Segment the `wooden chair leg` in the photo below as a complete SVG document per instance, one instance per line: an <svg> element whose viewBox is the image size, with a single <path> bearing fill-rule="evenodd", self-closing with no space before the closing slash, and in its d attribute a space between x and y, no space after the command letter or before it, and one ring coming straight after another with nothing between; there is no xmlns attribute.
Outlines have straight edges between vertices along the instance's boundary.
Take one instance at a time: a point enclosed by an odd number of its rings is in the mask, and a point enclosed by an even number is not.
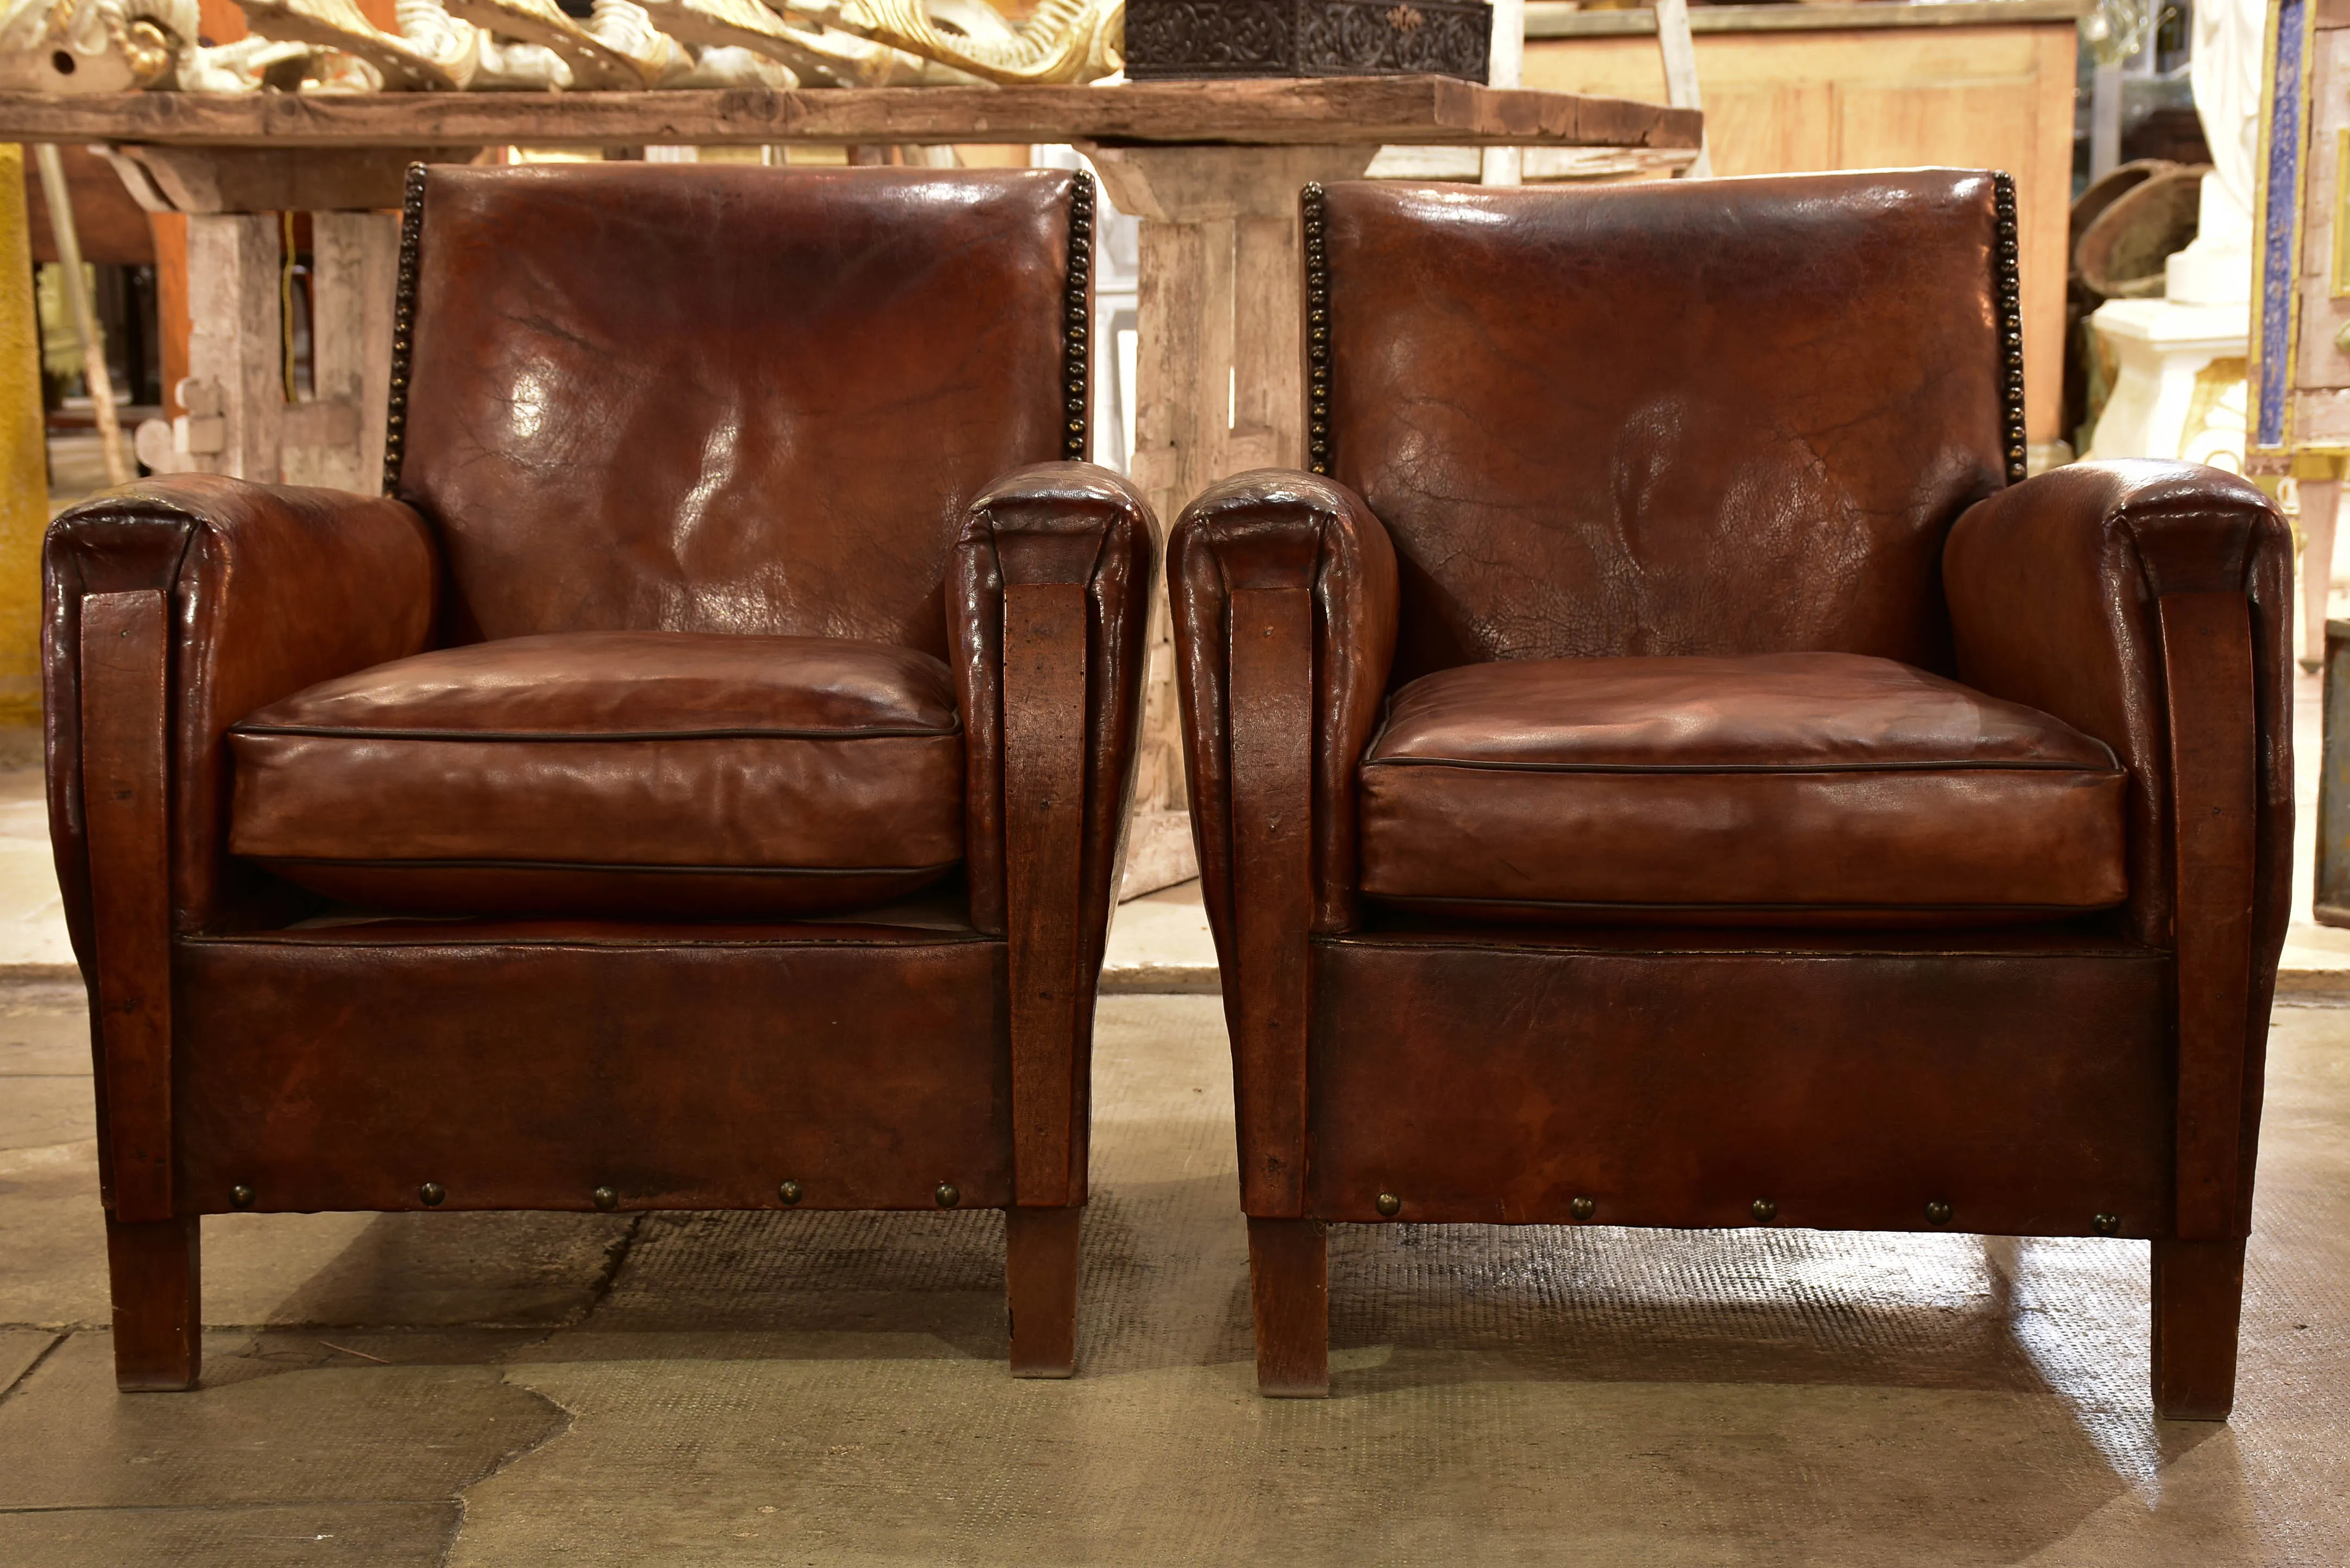
<svg viewBox="0 0 2350 1568"><path fill-rule="evenodd" d="M2226 1420L2233 1405L2245 1244L2243 1241L2192 1241L2157 1239L2153 1243L2151 1350L2154 1398L2158 1415L2173 1419Z"/></svg>
<svg viewBox="0 0 2350 1568"><path fill-rule="evenodd" d="M191 1216L150 1222L123 1223L108 1217L107 1231L118 1388L126 1392L185 1390L196 1385L200 1366L200 1248L198 1218Z"/></svg>
<svg viewBox="0 0 2350 1568"><path fill-rule="evenodd" d="M1011 1374L1019 1377L1064 1378L1073 1376L1081 1208L1014 1208L1006 1209L1007 1287L1011 1335Z"/></svg>
<svg viewBox="0 0 2350 1568"><path fill-rule="evenodd" d="M1323 1397L1328 1394L1328 1303L1326 1230L1322 1220L1249 1218L1248 1223L1259 1394L1270 1397Z"/></svg>

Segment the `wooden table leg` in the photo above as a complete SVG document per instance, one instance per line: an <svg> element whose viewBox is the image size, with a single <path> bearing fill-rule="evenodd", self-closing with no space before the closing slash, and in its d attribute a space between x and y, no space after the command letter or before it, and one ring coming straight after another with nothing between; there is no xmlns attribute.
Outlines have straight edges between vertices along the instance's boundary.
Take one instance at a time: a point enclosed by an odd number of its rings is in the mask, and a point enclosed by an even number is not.
<svg viewBox="0 0 2350 1568"><path fill-rule="evenodd" d="M286 409L281 464L285 482L372 493L381 485L400 221L391 214L369 212L319 212L312 214L311 328L314 398Z"/></svg>
<svg viewBox="0 0 2350 1568"><path fill-rule="evenodd" d="M1375 146L1087 146L1114 204L1141 220L1134 476L1164 526L1209 484L1233 472L1263 466L1303 466L1304 450L1298 193L1304 183L1358 178L1379 150ZM1164 593L1154 597L1133 832L1151 832L1147 814L1182 813L1187 807L1178 724L1171 627Z"/></svg>
<svg viewBox="0 0 2350 1568"><path fill-rule="evenodd" d="M190 406L207 410L191 421L190 452L200 468L270 483L279 481L285 403L279 301L280 221L275 213L194 213L188 215L189 379L206 389ZM218 427L198 426L195 421L211 416L223 421Z"/></svg>
<svg viewBox="0 0 2350 1568"><path fill-rule="evenodd" d="M373 493L380 483L398 248L398 219L380 209L400 204L407 163L423 151L389 148L305 151L144 145L123 150L113 161L136 201L156 215L159 256L178 286L166 288L168 308L187 322L183 363L174 368L190 384L184 443L165 455L181 466L270 483L309 484ZM310 332L312 384L306 399L288 398L283 300L286 214L311 213ZM166 395L177 402L177 374Z"/></svg>

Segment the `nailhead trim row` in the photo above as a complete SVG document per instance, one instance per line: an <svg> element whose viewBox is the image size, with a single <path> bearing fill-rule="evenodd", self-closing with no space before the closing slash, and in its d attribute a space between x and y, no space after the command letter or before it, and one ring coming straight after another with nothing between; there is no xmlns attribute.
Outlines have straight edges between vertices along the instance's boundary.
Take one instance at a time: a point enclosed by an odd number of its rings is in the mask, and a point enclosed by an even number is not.
<svg viewBox="0 0 2350 1568"><path fill-rule="evenodd" d="M1072 184L1064 330L1064 387L1066 421L1063 438L1063 456L1071 462L1086 460L1088 436L1090 330L1090 267L1094 231L1094 179L1088 171L1076 171Z"/></svg>
<svg viewBox="0 0 2350 1568"><path fill-rule="evenodd" d="M427 171L424 163L411 163L407 171L398 268L382 484L385 495L397 494L401 472L421 233Z"/></svg>
<svg viewBox="0 0 2350 1568"><path fill-rule="evenodd" d="M2024 410L2023 348L2020 300L2020 254L2014 186L2011 174L2001 171L1993 175L1996 237L1993 265L1994 294L1998 306L2002 358L2002 441L2007 481L2020 483L2029 472Z"/></svg>
<svg viewBox="0 0 2350 1568"><path fill-rule="evenodd" d="M1331 472L1332 444L1329 423L1329 365L1328 289L1324 218L1325 189L1316 182L1304 186L1301 200L1306 299L1305 331L1307 378L1307 451L1311 472L1326 475Z"/></svg>

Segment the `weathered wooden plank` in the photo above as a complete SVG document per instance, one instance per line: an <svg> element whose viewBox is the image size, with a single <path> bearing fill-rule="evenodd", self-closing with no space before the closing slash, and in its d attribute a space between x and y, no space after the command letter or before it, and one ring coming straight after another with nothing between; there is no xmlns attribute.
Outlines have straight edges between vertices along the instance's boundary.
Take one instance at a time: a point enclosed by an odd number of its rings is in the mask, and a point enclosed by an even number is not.
<svg viewBox="0 0 2350 1568"><path fill-rule="evenodd" d="M1095 162L1115 203L1142 219L1136 444L1129 470L1161 518L1171 519L1209 483L1243 469L1303 462L1304 424L1297 202L1302 184L1357 178L1377 153L1370 146L1322 143L1274 148L1128 147L1098 152ZM1135 805L1138 814L1178 812L1187 805L1174 680L1171 623L1163 602L1155 611Z"/></svg>
<svg viewBox="0 0 2350 1568"><path fill-rule="evenodd" d="M471 156L471 148L437 148L403 144L396 147L319 149L239 148L232 158L203 151L164 146L136 146L131 153L148 173L158 192L181 213L204 213L397 209L403 200L406 171L411 161L461 161Z"/></svg>
<svg viewBox="0 0 2350 1568"><path fill-rule="evenodd" d="M2074 21L2091 7L2083 0L1950 0L1932 5L1886 5L1877 0L1858 4L1830 4L1814 1L1804 5L1703 5L1689 14L1694 34L1939 28ZM1527 0L1524 34L1531 38L1655 34L1658 27L1653 9L1589 10L1557 0Z"/></svg>
<svg viewBox="0 0 2350 1568"><path fill-rule="evenodd" d="M333 212L313 214L312 313L313 400L286 409L282 467L286 482L360 492L374 489L381 472L397 265L398 220L388 213ZM297 428L306 415L316 421L308 429Z"/></svg>
<svg viewBox="0 0 2350 1568"><path fill-rule="evenodd" d="M274 214L196 214L188 217L191 337L189 353L189 379L211 388L204 411L225 419L224 441L203 465L224 473L264 483L281 482L285 393L281 337L279 221Z"/></svg>
<svg viewBox="0 0 2350 1568"><path fill-rule="evenodd" d="M1700 130L1698 114L1631 100L1484 87L1438 77L1127 84L1111 89L1080 86L799 90L336 95L136 93L63 98L0 94L0 140L292 148L504 144L616 146L659 144L1077 142L1193 144L1428 143L1695 147Z"/></svg>

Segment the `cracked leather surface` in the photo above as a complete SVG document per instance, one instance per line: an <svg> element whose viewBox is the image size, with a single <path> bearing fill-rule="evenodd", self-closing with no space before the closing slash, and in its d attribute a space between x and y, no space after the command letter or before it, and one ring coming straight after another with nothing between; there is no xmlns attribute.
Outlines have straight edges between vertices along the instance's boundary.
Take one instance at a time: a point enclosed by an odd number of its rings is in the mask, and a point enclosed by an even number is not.
<svg viewBox="0 0 2350 1568"><path fill-rule="evenodd" d="M1993 181L1981 171L1934 170L1547 191L1333 184L1326 198L1336 477L1357 492L1393 537L1402 587L1395 681L1466 662L1502 659L1824 650L1872 654L1947 673L1950 657L1938 578L1942 538L1963 508L2001 485L2001 403L1992 292Z"/></svg>
<svg viewBox="0 0 2350 1568"><path fill-rule="evenodd" d="M1498 661L1437 671L1399 691L1362 770L1362 887L1373 898L1469 906L1482 918L1949 923L2062 915L2114 906L2126 897L2122 806L2126 778L2107 747L2056 719L1887 659L1811 652L1735 659L1684 657Z"/></svg>
<svg viewBox="0 0 2350 1568"><path fill-rule="evenodd" d="M1059 456L1069 176L1058 171L776 171L615 164L529 171L435 169L427 185L402 494L437 525L448 549L450 642L559 631L646 629L867 638L947 656L942 585L963 511L983 488L1011 470Z"/></svg>
<svg viewBox="0 0 2350 1568"><path fill-rule="evenodd" d="M1263 469L1213 484L1187 508L1170 538L1169 572L1195 840L1201 864L1203 899L1227 963L1246 961L1230 950L1233 873L1230 744L1228 608L1236 588L1293 587L1312 592L1315 603L1313 774L1315 930L1334 932L1353 924L1358 874L1356 849L1356 774L1383 707L1397 628L1396 560L1383 526L1350 490L1326 478L1286 471Z"/></svg>
<svg viewBox="0 0 2350 1568"><path fill-rule="evenodd" d="M650 910L784 916L908 893L948 872L962 854L962 741L947 667L916 649L837 639L631 632L534 636L435 650L316 687L259 710L231 732L237 775L229 846L301 886L371 909L642 917Z"/></svg>
<svg viewBox="0 0 2350 1568"><path fill-rule="evenodd" d="M1097 465L1058 462L1034 465L992 483L972 504L958 536L947 590L954 645L953 679L967 726L968 872L972 921L981 930L1001 933L1005 920L1003 675L1003 596L1006 583L1083 582L1089 600L1087 658L1089 682L1079 930L1090 945L1079 958L1091 974L1106 935L1130 802L1141 719L1141 691L1152 582L1159 560L1158 523L1139 490L1121 476Z"/></svg>
<svg viewBox="0 0 2350 1568"><path fill-rule="evenodd" d="M2046 711L2110 745L2132 775L2128 809L2131 929L2144 941L2168 947L2175 913L2169 859L2168 755L2157 602L2163 592L2230 590L2247 594L2253 619L2254 714L2260 732L2256 975L2271 972L2289 918L2293 804L2290 710L2292 541L2276 508L2250 483L2211 469L2179 463L2131 462L2064 466L2004 492L1966 514L1950 537L1944 568L1961 679L1978 689Z"/></svg>
<svg viewBox="0 0 2350 1568"><path fill-rule="evenodd" d="M439 564L432 533L411 509L394 501L310 488L258 485L216 475L186 474L142 481L73 507L52 524L45 544L43 650L50 820L61 889L78 956L91 961L90 889L81 794L79 649L81 602L86 594L154 588L171 597L176 689L172 729L172 906L178 930L270 924L297 911L300 897L226 852L232 783L227 729L251 711L317 682L421 650L432 638Z"/></svg>

